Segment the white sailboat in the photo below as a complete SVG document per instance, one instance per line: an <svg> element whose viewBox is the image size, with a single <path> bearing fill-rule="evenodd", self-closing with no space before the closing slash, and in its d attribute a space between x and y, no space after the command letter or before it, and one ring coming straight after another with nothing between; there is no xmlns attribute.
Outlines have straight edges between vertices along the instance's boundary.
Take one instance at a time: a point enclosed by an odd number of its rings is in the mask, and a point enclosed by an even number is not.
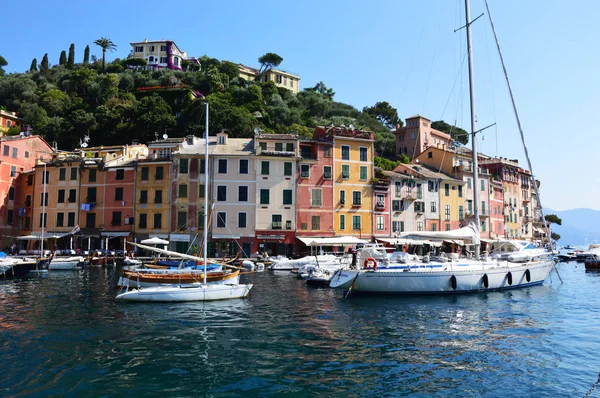
<svg viewBox="0 0 600 398"><path fill-rule="evenodd" d="M239 299L247 297L253 285L251 284L240 284L236 283L228 284L207 284L206 267L204 267L203 278L203 282L201 285L185 286L161 286L129 290L117 295L116 300L121 301L144 302L178 302L201 301L211 301L231 299ZM205 186L208 186L209 163L208 160L208 113L209 109L207 102L206 107L205 155L206 162L205 179ZM207 256L207 217L204 217L203 254L203 263L208 265ZM204 212L208 215L208 204L206 199L204 205Z"/></svg>
<svg viewBox="0 0 600 398"><path fill-rule="evenodd" d="M555 265L552 250L533 250L527 245L516 244L510 255L491 255L479 256L479 225L478 192L474 189L474 222L470 227L451 232L412 232L404 235L420 235L426 239L435 238L444 239L443 235L456 234L455 239L470 239L475 248L474 259L461 259L456 255L434 260L427 258L415 260L406 256L393 259L389 255L362 250L357 269L341 270L334 275L330 283L330 287L348 289L353 292L389 294L428 294L463 293L520 288L542 284ZM469 0L465 0L471 115L473 181L478 181L477 149L474 98L473 68L471 46L471 25Z"/></svg>

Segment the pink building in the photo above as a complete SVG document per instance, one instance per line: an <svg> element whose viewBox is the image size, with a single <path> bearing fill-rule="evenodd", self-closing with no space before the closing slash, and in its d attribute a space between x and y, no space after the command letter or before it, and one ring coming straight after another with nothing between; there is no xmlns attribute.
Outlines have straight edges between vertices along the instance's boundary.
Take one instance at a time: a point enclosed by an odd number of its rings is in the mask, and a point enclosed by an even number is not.
<svg viewBox="0 0 600 398"><path fill-rule="evenodd" d="M300 156L297 173L297 195L296 200L297 222L296 237L298 238L297 251L307 251L306 245L315 237L330 237L335 236L334 223L333 162L333 147L331 142L323 142L311 140L299 140Z"/></svg>
<svg viewBox="0 0 600 398"><path fill-rule="evenodd" d="M17 178L22 173L32 170L39 158L49 159L54 151L40 136L13 136L0 138L0 247L4 247L12 241L11 236L18 235L18 225L25 216L23 212L27 205L19 200L22 196L18 189L25 189L22 185L17 184Z"/></svg>
<svg viewBox="0 0 600 398"><path fill-rule="evenodd" d="M491 179L490 208L490 217L489 234L492 239L504 237L504 191L502 181L496 178Z"/></svg>
<svg viewBox="0 0 600 398"><path fill-rule="evenodd" d="M376 176L373 181L373 202L374 206L373 213L373 238L390 237L391 235L391 223L390 214L391 206L391 197L390 192L391 180L389 176L382 173L376 169Z"/></svg>
<svg viewBox="0 0 600 398"><path fill-rule="evenodd" d="M440 131L431 128L431 121L428 119L419 115L415 115L406 119L406 126L396 129L393 133L396 137L396 154L405 154L412 159L425 150L430 147L434 147L442 149L446 149L452 139L449 135Z"/></svg>

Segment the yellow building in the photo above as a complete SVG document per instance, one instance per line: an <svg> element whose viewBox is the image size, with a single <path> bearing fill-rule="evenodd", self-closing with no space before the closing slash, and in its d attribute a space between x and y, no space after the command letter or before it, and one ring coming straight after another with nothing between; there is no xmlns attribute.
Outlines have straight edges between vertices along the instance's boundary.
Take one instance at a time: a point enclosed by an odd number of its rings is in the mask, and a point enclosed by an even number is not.
<svg viewBox="0 0 600 398"><path fill-rule="evenodd" d="M300 77L297 75L283 70L275 69L270 69L262 73L261 81L265 82L269 81L273 81L276 86L286 88L296 94L300 91ZM259 71L258 69L239 64L240 78L252 81L256 80L259 76Z"/></svg>
<svg viewBox="0 0 600 398"><path fill-rule="evenodd" d="M372 189L374 151L373 146L375 133L347 128L330 128L318 127L313 135L314 139L333 141L333 169L334 191L333 195L334 209L334 228L336 236L353 236L370 239L373 233L373 187Z"/></svg>
<svg viewBox="0 0 600 398"><path fill-rule="evenodd" d="M179 149L184 139L180 138L169 138L164 140L149 142L148 147L149 153L147 159L139 159L137 167L135 189L135 204L134 212L136 219L134 227L134 235L138 241L151 237L157 237L165 239L169 239L172 224L171 213L173 173L173 160L172 153Z"/></svg>

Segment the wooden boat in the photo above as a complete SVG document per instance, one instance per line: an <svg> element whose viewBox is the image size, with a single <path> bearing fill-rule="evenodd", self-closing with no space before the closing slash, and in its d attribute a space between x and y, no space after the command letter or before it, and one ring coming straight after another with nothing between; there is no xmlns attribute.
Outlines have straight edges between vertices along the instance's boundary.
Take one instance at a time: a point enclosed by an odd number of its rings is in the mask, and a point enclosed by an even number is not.
<svg viewBox="0 0 600 398"><path fill-rule="evenodd" d="M0 262L0 277L3 278L19 277L26 276L30 271L34 271L38 265L38 261L34 259L33 260L23 259L8 259Z"/></svg>
<svg viewBox="0 0 600 398"><path fill-rule="evenodd" d="M600 256L598 255L593 255L587 258L586 258L584 262L586 271L587 270L600 270Z"/></svg>
<svg viewBox="0 0 600 398"><path fill-rule="evenodd" d="M160 285L191 285L198 284L203 282L203 272L200 271L196 272L192 271L180 272L164 272L156 273L152 272L130 271L123 271L122 275L119 280L118 286L150 287ZM206 277L207 283L238 283L240 271L236 270L232 272L207 272Z"/></svg>

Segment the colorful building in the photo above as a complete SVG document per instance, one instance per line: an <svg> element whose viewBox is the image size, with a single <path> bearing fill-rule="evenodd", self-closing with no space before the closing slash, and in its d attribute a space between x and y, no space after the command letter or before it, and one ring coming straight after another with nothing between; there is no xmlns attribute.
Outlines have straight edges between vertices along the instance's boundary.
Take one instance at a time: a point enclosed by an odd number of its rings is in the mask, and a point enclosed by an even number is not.
<svg viewBox="0 0 600 398"><path fill-rule="evenodd" d="M188 57L187 52L180 50L178 46L173 41L167 40L149 41L145 39L143 42L131 42L132 50L128 57L129 58L144 59L147 61L147 68L154 69L164 68L181 70L183 65L183 61L191 61L195 63L198 63L197 59Z"/></svg>
<svg viewBox="0 0 600 398"><path fill-rule="evenodd" d="M26 213L28 208L31 213L31 197L29 204L23 201L27 197L20 191L25 190L30 191L31 185L22 185L30 181L33 185L33 177L19 178L22 173L30 172L40 159L50 159L55 151L39 136L5 136L0 138L0 248L3 248L13 240L13 236L22 235L21 229L30 213Z"/></svg>
<svg viewBox="0 0 600 398"><path fill-rule="evenodd" d="M438 148L443 150L448 148L452 138L447 134L432 128L430 120L419 115L415 115L406 119L406 125L395 129L393 133L396 137L396 155L405 154L412 159L430 147Z"/></svg>
<svg viewBox="0 0 600 398"><path fill-rule="evenodd" d="M275 69L269 69L264 71L262 75L261 81L265 82L270 81L274 82L276 86L285 88L296 94L300 91L300 76L283 70ZM259 69L246 66L242 64L238 64L240 72L240 78L251 81L256 81L259 77Z"/></svg>
<svg viewBox="0 0 600 398"><path fill-rule="evenodd" d="M294 249L296 224L296 208L297 164L300 158L298 150L298 136L293 134L265 134L260 132L255 135L254 140L256 184L256 245L253 250L265 250L271 255L291 255ZM314 226L316 230L320 230L320 226ZM301 170L299 178L303 178Z"/></svg>
<svg viewBox="0 0 600 398"><path fill-rule="evenodd" d="M373 211L373 236L375 239L384 237L383 238L391 236L392 227L391 218L391 206L392 206L390 189L393 185L391 175L390 177L391 172L385 172L375 167L375 176L372 183L374 208Z"/></svg>
<svg viewBox="0 0 600 398"><path fill-rule="evenodd" d="M334 208L335 212L334 228L336 236L353 236L360 238L370 239L373 234L373 180L374 172L373 165L374 153L373 149L374 133L366 131L357 130L353 128L337 127L331 128L317 127L313 136L317 140L331 143L333 147Z"/></svg>
<svg viewBox="0 0 600 398"><path fill-rule="evenodd" d="M296 209L297 213L297 221L296 236L298 240L297 251L305 251L308 244L316 237L331 237L335 235L334 225L333 152L333 142L303 139L299 141L300 155L298 162L298 169L295 173L297 180Z"/></svg>
<svg viewBox="0 0 600 398"><path fill-rule="evenodd" d="M18 126L22 125L23 120L18 117L17 116L16 112L9 112L4 110L0 110L0 137L4 136L8 132L11 127Z"/></svg>

